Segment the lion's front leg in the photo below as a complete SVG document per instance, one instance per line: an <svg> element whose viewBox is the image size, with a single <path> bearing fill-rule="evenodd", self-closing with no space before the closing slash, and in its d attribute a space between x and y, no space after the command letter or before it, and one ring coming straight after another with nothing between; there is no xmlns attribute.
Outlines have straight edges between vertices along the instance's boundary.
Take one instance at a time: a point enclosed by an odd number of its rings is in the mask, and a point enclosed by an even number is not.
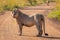
<svg viewBox="0 0 60 40"><path fill-rule="evenodd" d="M19 24L19 28L20 34L19 33L20 37L22 35L22 31L23 25L21 24Z"/></svg>
<svg viewBox="0 0 60 40"><path fill-rule="evenodd" d="M21 22L21 19L20 21L18 17L16 20L19 27L19 33L20 31L19 35L21 36L22 34L22 30L23 26Z"/></svg>

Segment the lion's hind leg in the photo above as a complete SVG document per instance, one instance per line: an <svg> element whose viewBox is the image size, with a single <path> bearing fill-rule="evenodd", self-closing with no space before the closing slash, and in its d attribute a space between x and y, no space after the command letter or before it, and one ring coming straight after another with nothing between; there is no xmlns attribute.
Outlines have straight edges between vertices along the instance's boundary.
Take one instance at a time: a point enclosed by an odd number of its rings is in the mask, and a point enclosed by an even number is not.
<svg viewBox="0 0 60 40"><path fill-rule="evenodd" d="M38 18L38 16L36 16L35 24L38 31L38 35L36 36L41 37L43 33L42 30L42 23L41 19Z"/></svg>

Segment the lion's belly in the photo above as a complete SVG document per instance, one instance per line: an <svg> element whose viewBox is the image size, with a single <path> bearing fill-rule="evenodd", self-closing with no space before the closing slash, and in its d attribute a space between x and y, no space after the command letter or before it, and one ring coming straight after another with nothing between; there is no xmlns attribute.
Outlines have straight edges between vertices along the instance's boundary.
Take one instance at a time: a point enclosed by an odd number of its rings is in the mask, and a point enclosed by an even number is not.
<svg viewBox="0 0 60 40"><path fill-rule="evenodd" d="M29 27L34 25L34 20L27 20L29 21L25 21L24 24L25 25Z"/></svg>

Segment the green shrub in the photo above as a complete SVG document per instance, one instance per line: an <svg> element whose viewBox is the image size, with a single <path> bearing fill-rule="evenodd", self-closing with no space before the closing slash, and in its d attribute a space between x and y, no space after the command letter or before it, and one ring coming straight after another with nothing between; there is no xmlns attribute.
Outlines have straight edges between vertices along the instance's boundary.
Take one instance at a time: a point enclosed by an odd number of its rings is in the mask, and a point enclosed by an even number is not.
<svg viewBox="0 0 60 40"><path fill-rule="evenodd" d="M48 14L49 19L50 18L54 18L60 20L60 10L54 10Z"/></svg>
<svg viewBox="0 0 60 40"><path fill-rule="evenodd" d="M31 0L4 0L5 1L1 0L0 1L0 11L7 10L11 10L16 7L21 7L28 6L34 6L38 4L39 5L41 3L43 3L43 0L32 0L31 1L30 3L29 1ZM32 5L30 4L32 3ZM45 1L47 0L44 0Z"/></svg>
<svg viewBox="0 0 60 40"><path fill-rule="evenodd" d="M2 7L4 8L2 9L6 10L10 10L10 7L7 5L6 5Z"/></svg>

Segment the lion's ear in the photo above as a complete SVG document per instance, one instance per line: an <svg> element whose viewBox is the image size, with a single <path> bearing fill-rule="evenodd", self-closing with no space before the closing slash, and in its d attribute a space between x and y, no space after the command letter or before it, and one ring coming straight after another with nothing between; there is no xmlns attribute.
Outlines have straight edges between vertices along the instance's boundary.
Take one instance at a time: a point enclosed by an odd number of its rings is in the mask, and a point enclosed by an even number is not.
<svg viewBox="0 0 60 40"><path fill-rule="evenodd" d="M13 10L12 8L12 13L14 13L17 9L18 8L14 8Z"/></svg>
<svg viewBox="0 0 60 40"><path fill-rule="evenodd" d="M16 9L18 8L14 8L14 9L11 10L13 11L18 10Z"/></svg>

